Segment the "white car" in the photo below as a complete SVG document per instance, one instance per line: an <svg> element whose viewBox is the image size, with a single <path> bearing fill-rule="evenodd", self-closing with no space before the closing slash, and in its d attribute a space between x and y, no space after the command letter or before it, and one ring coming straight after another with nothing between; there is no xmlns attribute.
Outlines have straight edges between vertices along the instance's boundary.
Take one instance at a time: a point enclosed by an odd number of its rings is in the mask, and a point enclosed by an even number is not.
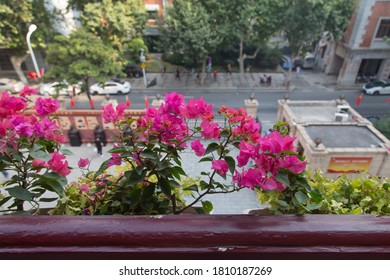
<svg viewBox="0 0 390 280"><path fill-rule="evenodd" d="M53 82L45 84L40 85L40 93L43 95L48 96L46 95L52 96L57 95L68 96L73 94L73 86L76 94L80 92L80 86L78 85L70 85L65 81L63 82Z"/></svg>
<svg viewBox="0 0 390 280"><path fill-rule="evenodd" d="M24 88L24 84L20 81L15 80L6 78L0 78L0 93L6 91L12 93L17 93L21 91Z"/></svg>
<svg viewBox="0 0 390 280"><path fill-rule="evenodd" d="M105 95L108 94L126 94L130 92L131 90L131 86L129 82L120 80L111 80L101 84L97 83L92 85L90 88L90 92L93 94Z"/></svg>
<svg viewBox="0 0 390 280"><path fill-rule="evenodd" d="M368 83L364 85L362 89L363 93L367 94L368 95L390 94L390 81L380 80L375 80L373 81Z"/></svg>

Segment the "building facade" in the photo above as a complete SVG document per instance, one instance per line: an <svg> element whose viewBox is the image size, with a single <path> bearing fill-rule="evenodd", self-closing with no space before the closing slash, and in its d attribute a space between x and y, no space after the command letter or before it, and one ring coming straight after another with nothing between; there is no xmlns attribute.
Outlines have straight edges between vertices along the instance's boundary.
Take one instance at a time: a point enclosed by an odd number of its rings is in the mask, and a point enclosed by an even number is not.
<svg viewBox="0 0 390 280"><path fill-rule="evenodd" d="M360 115L343 100L321 101L302 101L278 100L278 121L286 122L289 126L291 135L296 137L297 150L299 154L305 156L311 170L321 169L325 176L333 178L337 177L343 173L356 174L361 171L369 172L371 174L386 177L390 177L390 141L382 134L367 120Z"/></svg>
<svg viewBox="0 0 390 280"><path fill-rule="evenodd" d="M328 31L324 33L316 49L316 60L318 67L328 74L334 74L339 76L337 82L339 86L351 86L361 82L365 82L369 78L388 79L390 75L390 47L385 38L390 36L390 0L360 0L357 8L351 19L344 35L340 42L335 42L332 36Z"/></svg>

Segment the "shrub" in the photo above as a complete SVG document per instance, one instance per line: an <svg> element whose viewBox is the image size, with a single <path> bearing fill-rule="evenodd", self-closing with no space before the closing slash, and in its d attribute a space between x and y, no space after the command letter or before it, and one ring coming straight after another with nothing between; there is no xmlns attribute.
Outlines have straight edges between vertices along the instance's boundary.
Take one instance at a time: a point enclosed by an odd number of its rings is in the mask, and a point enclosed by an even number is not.
<svg viewBox="0 0 390 280"><path fill-rule="evenodd" d="M313 173L308 172L305 174L307 181L303 180L297 182L282 192L258 190L258 193L260 202L269 204L269 209L271 213L280 214L303 214L307 213L328 214L390 214L390 178L382 178L363 173L354 178L344 174L335 179L324 177L320 170L317 170Z"/></svg>

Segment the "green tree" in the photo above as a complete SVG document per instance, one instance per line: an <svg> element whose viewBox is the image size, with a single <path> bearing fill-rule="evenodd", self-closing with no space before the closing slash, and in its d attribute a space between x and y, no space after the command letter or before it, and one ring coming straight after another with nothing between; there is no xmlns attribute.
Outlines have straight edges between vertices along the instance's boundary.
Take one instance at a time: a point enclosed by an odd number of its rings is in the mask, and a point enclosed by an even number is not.
<svg viewBox="0 0 390 280"><path fill-rule="evenodd" d="M38 27L31 37L31 44L33 48L39 47L42 48L46 47L45 42L49 41L54 36L54 32L52 25L53 15L47 11L44 4L44 0L26 0L22 1L2 0L0 4L0 47L12 50L11 62L20 80L26 84L28 83L26 78L21 68L21 65L29 55L27 51L28 49L26 39L29 25L33 23Z"/></svg>
<svg viewBox="0 0 390 280"><path fill-rule="evenodd" d="M231 43L235 43L239 45L239 56L237 60L239 65L241 80L243 80L244 68L245 59L251 59L255 58L262 45L268 41L270 37L274 35L281 28L282 20L284 16L283 4L281 1L267 0L258 1L256 0L223 0L224 9L218 10L224 14L217 16L223 23L226 37L224 36L225 42ZM258 46L252 54L248 54L244 53L244 47L248 44L255 44Z"/></svg>
<svg viewBox="0 0 390 280"><path fill-rule="evenodd" d="M294 54L300 54L301 50L306 46L311 46L312 43L319 39L324 31L329 31L337 41L342 36L353 12L356 6L356 0L286 0L284 1L286 13L284 20L283 29L285 32L291 48Z"/></svg>
<svg viewBox="0 0 390 280"><path fill-rule="evenodd" d="M165 20L165 26L161 30L162 45L166 52L175 52L183 54L184 63L188 65L202 64L202 83L205 76L206 63L208 55L214 52L221 42L220 30L215 19L206 6L201 3L204 1L196 0L192 1L186 0L173 0L173 7L168 8ZM210 0L211 4L216 2L214 0Z"/></svg>
<svg viewBox="0 0 390 280"><path fill-rule="evenodd" d="M81 10L81 23L85 29L100 37L104 42L108 42L114 46L117 50L122 51L133 39L142 38L143 32L147 19L144 1L140 0L101 0L99 1L90 1L82 6L84 10Z"/></svg>
<svg viewBox="0 0 390 280"><path fill-rule="evenodd" d="M86 91L89 99L90 98L89 85L90 78L94 78L99 82L103 83L113 75L123 75L122 70L122 66L118 52L113 47L108 44L103 43L101 39L94 35L86 31L82 27L72 32L68 38L62 35L56 36L54 42L48 46L47 55L47 62L52 66L45 76L49 79L63 80L64 79L72 83L83 82L83 87Z"/></svg>
<svg viewBox="0 0 390 280"><path fill-rule="evenodd" d="M385 118L387 119L383 119L376 121L373 123L375 127L376 128L385 136L389 139L390 139L390 118Z"/></svg>

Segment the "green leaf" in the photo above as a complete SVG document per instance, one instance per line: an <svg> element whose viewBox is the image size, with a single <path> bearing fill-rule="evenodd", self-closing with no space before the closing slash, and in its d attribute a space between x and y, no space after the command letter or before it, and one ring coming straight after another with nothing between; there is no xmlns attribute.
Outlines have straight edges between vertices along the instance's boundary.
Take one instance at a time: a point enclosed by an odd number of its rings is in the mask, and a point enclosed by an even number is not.
<svg viewBox="0 0 390 280"><path fill-rule="evenodd" d="M57 197L53 198L42 198L38 201L43 202L50 202L54 201L58 199Z"/></svg>
<svg viewBox="0 0 390 280"><path fill-rule="evenodd" d="M47 153L41 150L37 150L39 151L30 152L30 156L33 158L42 160L47 161L51 159L51 156Z"/></svg>
<svg viewBox="0 0 390 280"><path fill-rule="evenodd" d="M206 213L210 213L213 209L213 204L209 201L202 201L202 207L205 211Z"/></svg>
<svg viewBox="0 0 390 280"><path fill-rule="evenodd" d="M294 193L296 194L294 195L297 200L300 204L306 204L308 200L309 200L307 195L304 193L300 191L296 192L298 193Z"/></svg>
<svg viewBox="0 0 390 280"><path fill-rule="evenodd" d="M153 160L158 159L158 156L151 150L149 149L147 149L141 152L141 156L146 158L153 159Z"/></svg>
<svg viewBox="0 0 390 280"><path fill-rule="evenodd" d="M127 171L125 172L125 176L127 179L127 185L125 186L133 186L138 183L142 181L145 178L146 174L146 170L145 170L140 174L133 170L129 171Z"/></svg>
<svg viewBox="0 0 390 280"><path fill-rule="evenodd" d="M107 166L110 160L109 158L108 160L104 161L101 165L98 170L94 175L94 178L92 179L95 179L107 169Z"/></svg>
<svg viewBox="0 0 390 280"><path fill-rule="evenodd" d="M224 159L228 165L229 169L229 171L232 173L230 174L234 174L235 168L235 160L231 157L230 156L226 156Z"/></svg>
<svg viewBox="0 0 390 280"><path fill-rule="evenodd" d="M107 152L110 153L122 153L127 152L127 149L124 147L116 147L111 149Z"/></svg>
<svg viewBox="0 0 390 280"><path fill-rule="evenodd" d="M283 184L288 187L290 187L290 183L288 177L288 176L289 175L280 173L276 175L275 178L277 181Z"/></svg>
<svg viewBox="0 0 390 280"><path fill-rule="evenodd" d="M198 186L195 184L192 185L184 188L183 189L185 192L186 190L198 192Z"/></svg>
<svg viewBox="0 0 390 280"><path fill-rule="evenodd" d="M205 154L205 155L211 153L215 151L220 147L219 144L218 144L214 142L213 142L211 143L210 143L206 149Z"/></svg>
<svg viewBox="0 0 390 280"><path fill-rule="evenodd" d="M74 155L74 154L71 150L67 149L60 149L60 152L64 155Z"/></svg>
<svg viewBox="0 0 390 280"><path fill-rule="evenodd" d="M160 178L159 183L159 185L163 193L169 198L170 198L172 193L172 189L170 184L169 181L164 178Z"/></svg>
<svg viewBox="0 0 390 280"><path fill-rule="evenodd" d="M144 200L148 200L152 197L155 192L156 185L155 184L151 184L147 186L143 189L142 198Z"/></svg>
<svg viewBox="0 0 390 280"><path fill-rule="evenodd" d="M205 157L201 159L200 158L199 162L210 162L214 159L211 157Z"/></svg>
<svg viewBox="0 0 390 280"><path fill-rule="evenodd" d="M34 194L25 189L24 189L20 187L15 187L7 189L8 193L13 197L17 199L19 199L25 201L30 201L34 198Z"/></svg>

